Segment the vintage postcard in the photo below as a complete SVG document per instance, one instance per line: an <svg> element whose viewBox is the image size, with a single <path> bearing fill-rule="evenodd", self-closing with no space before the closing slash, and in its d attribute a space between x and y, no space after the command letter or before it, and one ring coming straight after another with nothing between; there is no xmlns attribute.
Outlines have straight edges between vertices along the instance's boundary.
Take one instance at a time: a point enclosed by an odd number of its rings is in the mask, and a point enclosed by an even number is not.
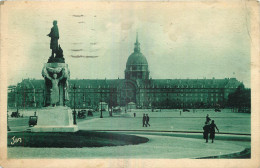
<svg viewBox="0 0 260 168"><path fill-rule="evenodd" d="M259 167L259 85L259 5L257 1L159 1L155 2L141 1L130 2L108 1L5 1L0 4L1 14L1 120L0 167L151 167Z"/></svg>

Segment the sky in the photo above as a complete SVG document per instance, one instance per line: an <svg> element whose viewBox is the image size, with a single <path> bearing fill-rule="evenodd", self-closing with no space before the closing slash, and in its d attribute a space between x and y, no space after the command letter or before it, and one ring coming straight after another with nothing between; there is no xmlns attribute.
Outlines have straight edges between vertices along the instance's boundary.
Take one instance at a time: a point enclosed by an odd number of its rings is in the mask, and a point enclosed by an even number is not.
<svg viewBox="0 0 260 168"><path fill-rule="evenodd" d="M143 2L138 3L124 2L79 2L75 3L69 2L16 2L16 4L4 3L2 26L4 43L3 47L5 55L8 59L6 63L8 80L9 85L15 84L26 78L42 79L41 71L51 54L50 46L50 39L47 35L50 31L53 20L57 20L60 36L59 43L63 50L65 60L69 67L71 74L71 79L112 79L123 78L127 59L134 49L136 34L138 32L141 51L148 61L151 79L188 79L214 78L218 79L225 78L235 78L244 83L246 87L250 87L250 45L251 41L250 32L250 11L243 5L237 3L225 5L213 2L197 3L161 3ZM92 58L88 57L76 58L72 56L96 56Z"/></svg>

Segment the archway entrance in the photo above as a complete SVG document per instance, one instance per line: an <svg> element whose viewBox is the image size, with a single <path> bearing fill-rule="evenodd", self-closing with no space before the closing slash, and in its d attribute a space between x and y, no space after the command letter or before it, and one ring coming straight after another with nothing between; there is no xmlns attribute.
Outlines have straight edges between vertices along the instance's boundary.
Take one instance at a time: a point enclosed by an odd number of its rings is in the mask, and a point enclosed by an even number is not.
<svg viewBox="0 0 260 168"><path fill-rule="evenodd" d="M136 103L136 88L134 84L130 82L125 82L122 86L120 94L120 106L126 106L129 102L133 102Z"/></svg>

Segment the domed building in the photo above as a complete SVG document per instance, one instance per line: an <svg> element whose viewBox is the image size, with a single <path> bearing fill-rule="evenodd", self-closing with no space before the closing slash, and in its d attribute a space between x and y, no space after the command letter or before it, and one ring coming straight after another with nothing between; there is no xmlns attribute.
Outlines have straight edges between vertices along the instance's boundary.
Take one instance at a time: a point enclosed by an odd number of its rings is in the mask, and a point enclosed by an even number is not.
<svg viewBox="0 0 260 168"><path fill-rule="evenodd" d="M149 78L149 68L147 59L141 52L139 40L137 34L133 52L127 59L125 73L125 79L99 79L93 80L91 79L69 80L69 94L70 100L67 105L71 107L82 108L98 108L100 102L105 102L110 107L122 106L131 108L135 107L140 108L211 108L216 106L216 105L224 107L230 93L234 92L241 83L234 78L216 79L153 79ZM18 106L20 108L37 107L41 107L45 105L44 94L44 80L25 79L15 87L10 87L8 94L8 107ZM74 92L73 87L74 83L76 87L75 93L76 100L74 105Z"/></svg>
<svg viewBox="0 0 260 168"><path fill-rule="evenodd" d="M138 80L136 79L148 80L149 78L149 74L148 63L144 55L141 53L140 48L140 44L138 40L138 34L137 34L135 46L134 51L128 58L126 65L125 74L125 79L130 80Z"/></svg>

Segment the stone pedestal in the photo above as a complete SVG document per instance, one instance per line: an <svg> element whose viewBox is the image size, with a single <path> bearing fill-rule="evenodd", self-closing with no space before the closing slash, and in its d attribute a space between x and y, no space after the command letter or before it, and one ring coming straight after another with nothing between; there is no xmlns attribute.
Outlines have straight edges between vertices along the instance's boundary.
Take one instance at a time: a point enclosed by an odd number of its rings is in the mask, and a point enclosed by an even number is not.
<svg viewBox="0 0 260 168"><path fill-rule="evenodd" d="M73 125L73 120L72 111L70 108L62 106L59 106L55 107L47 107L43 109L37 111L38 117L37 125L32 128L31 127L31 132L74 132L78 131L78 127L77 125Z"/></svg>

